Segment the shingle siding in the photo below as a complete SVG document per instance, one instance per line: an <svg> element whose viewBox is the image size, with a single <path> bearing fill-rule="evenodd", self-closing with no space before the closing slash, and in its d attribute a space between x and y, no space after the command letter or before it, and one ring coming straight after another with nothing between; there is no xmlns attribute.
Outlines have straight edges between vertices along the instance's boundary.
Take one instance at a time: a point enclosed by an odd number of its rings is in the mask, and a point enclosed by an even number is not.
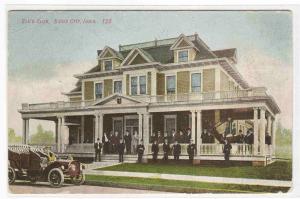
<svg viewBox="0 0 300 199"><path fill-rule="evenodd" d="M84 99L87 100L93 100L94 98L94 82L92 81L88 81L84 82Z"/></svg>
<svg viewBox="0 0 300 199"><path fill-rule="evenodd" d="M112 94L112 83L113 83L112 79L108 79L104 80L104 97L106 97Z"/></svg>
<svg viewBox="0 0 300 199"><path fill-rule="evenodd" d="M157 95L164 95L165 93L165 74L161 73L157 73Z"/></svg>
<svg viewBox="0 0 300 199"><path fill-rule="evenodd" d="M180 71L182 72L177 72L177 93L189 93L190 81L190 72L188 71Z"/></svg>
<svg viewBox="0 0 300 199"><path fill-rule="evenodd" d="M203 92L206 92L215 91L215 69L204 69L203 72Z"/></svg>
<svg viewBox="0 0 300 199"><path fill-rule="evenodd" d="M221 91L228 91L229 89L229 78L222 70L220 73L221 77L220 78L220 87Z"/></svg>

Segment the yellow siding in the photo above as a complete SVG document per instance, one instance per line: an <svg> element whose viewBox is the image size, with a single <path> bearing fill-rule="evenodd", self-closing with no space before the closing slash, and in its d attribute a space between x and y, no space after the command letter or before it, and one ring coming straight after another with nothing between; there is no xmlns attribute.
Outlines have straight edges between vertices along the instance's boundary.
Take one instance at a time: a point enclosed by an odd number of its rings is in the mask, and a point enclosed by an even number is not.
<svg viewBox="0 0 300 199"><path fill-rule="evenodd" d="M196 52L192 47L190 50L189 48L189 61L194 61L195 60Z"/></svg>
<svg viewBox="0 0 300 199"><path fill-rule="evenodd" d="M129 76L127 73L126 78L126 95L129 95L129 85L130 87L129 80Z"/></svg>
<svg viewBox="0 0 300 199"><path fill-rule="evenodd" d="M70 97L69 100L70 102L81 101L82 100L81 96L79 97Z"/></svg>
<svg viewBox="0 0 300 199"><path fill-rule="evenodd" d="M92 81L88 81L84 82L84 99L87 100L93 100L94 98L94 82Z"/></svg>
<svg viewBox="0 0 300 199"><path fill-rule="evenodd" d="M220 71L220 76L221 74L220 81L220 90L223 91L228 91L229 89L229 77L222 71Z"/></svg>
<svg viewBox="0 0 300 199"><path fill-rule="evenodd" d="M181 72L177 72L177 93L189 93L190 81L190 76L189 78L190 72L188 71L183 71Z"/></svg>
<svg viewBox="0 0 300 199"><path fill-rule="evenodd" d="M203 72L203 92L206 92L215 91L215 69L204 69Z"/></svg>
<svg viewBox="0 0 300 199"><path fill-rule="evenodd" d="M112 94L112 86L113 82L112 79L108 79L104 80L104 97L106 97Z"/></svg>
<svg viewBox="0 0 300 199"><path fill-rule="evenodd" d="M157 73L157 95L164 95L165 93L165 75L162 73Z"/></svg>
<svg viewBox="0 0 300 199"><path fill-rule="evenodd" d="M150 95L151 95L151 72L148 72L147 75L147 94Z"/></svg>
<svg viewBox="0 0 300 199"><path fill-rule="evenodd" d="M122 62L118 59L114 59L113 62L113 69L115 69L119 68L119 67L121 63Z"/></svg>

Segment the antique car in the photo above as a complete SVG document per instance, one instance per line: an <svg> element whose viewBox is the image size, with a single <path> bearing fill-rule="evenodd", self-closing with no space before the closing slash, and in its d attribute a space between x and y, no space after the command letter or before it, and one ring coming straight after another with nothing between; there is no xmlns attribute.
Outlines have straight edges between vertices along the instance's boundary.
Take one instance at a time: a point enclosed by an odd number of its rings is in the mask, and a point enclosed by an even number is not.
<svg viewBox="0 0 300 199"><path fill-rule="evenodd" d="M85 176L83 172L84 165L78 161L74 160L68 160L60 159L56 160L55 154L51 151L47 149L39 147L34 147L26 145L11 145L8 149L8 178L9 184L14 183L16 179L27 180L33 183L37 181L48 181L52 187L59 187L63 185L65 179L69 179L73 184L78 185L83 184L85 180Z"/></svg>

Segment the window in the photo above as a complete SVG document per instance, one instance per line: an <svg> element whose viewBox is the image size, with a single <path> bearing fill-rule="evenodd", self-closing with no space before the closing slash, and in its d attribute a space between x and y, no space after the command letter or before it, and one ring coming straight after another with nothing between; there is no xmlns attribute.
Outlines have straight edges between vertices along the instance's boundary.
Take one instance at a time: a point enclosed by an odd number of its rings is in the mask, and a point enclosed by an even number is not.
<svg viewBox="0 0 300 199"><path fill-rule="evenodd" d="M103 84L101 83L96 83L95 86L95 98L98 99L102 98L103 96Z"/></svg>
<svg viewBox="0 0 300 199"><path fill-rule="evenodd" d="M184 50L186 51L179 51L178 54L178 61L181 62L187 62L188 60L188 50Z"/></svg>
<svg viewBox="0 0 300 199"><path fill-rule="evenodd" d="M146 76L140 76L139 79L140 93L141 94L146 94Z"/></svg>
<svg viewBox="0 0 300 199"><path fill-rule="evenodd" d="M105 71L109 71L112 70L112 60L106 60L108 61L104 61L104 63Z"/></svg>
<svg viewBox="0 0 300 199"><path fill-rule="evenodd" d="M200 92L201 90L201 74L199 73L193 73L191 76L191 92Z"/></svg>
<svg viewBox="0 0 300 199"><path fill-rule="evenodd" d="M114 93L122 93L122 81L114 81Z"/></svg>
<svg viewBox="0 0 300 199"><path fill-rule="evenodd" d="M131 95L137 95L137 87L138 83L137 85L138 78L136 77L131 77Z"/></svg>
<svg viewBox="0 0 300 199"><path fill-rule="evenodd" d="M174 94L176 90L176 79L175 75L173 76L167 76L167 94Z"/></svg>

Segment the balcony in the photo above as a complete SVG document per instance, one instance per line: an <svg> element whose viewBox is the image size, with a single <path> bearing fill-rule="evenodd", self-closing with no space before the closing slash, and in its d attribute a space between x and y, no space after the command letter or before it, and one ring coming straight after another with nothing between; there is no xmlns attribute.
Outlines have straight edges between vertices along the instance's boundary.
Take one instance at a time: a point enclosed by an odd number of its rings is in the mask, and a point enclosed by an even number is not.
<svg viewBox="0 0 300 199"><path fill-rule="evenodd" d="M251 89L241 90L225 91L193 93L174 94L166 95L159 95L153 96L147 95L129 96L136 99L142 101L152 104L170 103L185 102L210 103L219 102L223 102L239 100L248 99L259 99L269 97L266 92L266 88L262 87L256 87ZM75 102L67 101L69 102L62 101L45 103L31 104L26 103L22 105L22 111L46 110L69 109L78 109L92 106L96 101L94 100L90 100L88 101L73 101Z"/></svg>

